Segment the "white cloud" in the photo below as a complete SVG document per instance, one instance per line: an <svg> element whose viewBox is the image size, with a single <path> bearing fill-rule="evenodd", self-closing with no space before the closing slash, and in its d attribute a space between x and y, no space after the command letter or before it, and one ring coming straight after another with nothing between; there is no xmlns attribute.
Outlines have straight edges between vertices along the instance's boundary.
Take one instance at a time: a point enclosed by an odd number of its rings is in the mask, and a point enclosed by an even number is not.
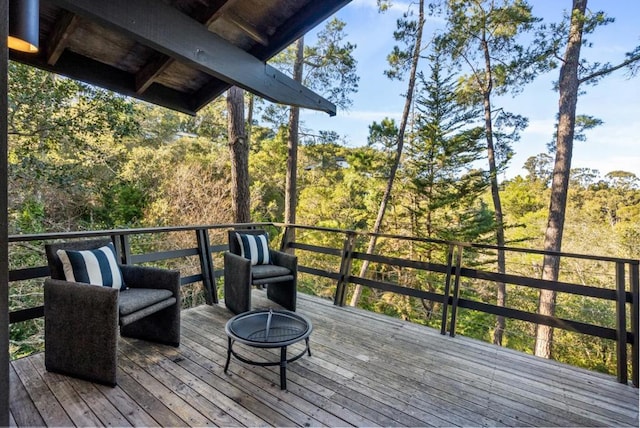
<svg viewBox="0 0 640 428"><path fill-rule="evenodd" d="M544 119L540 120L531 120L527 128L525 129L524 134L529 135L543 136L548 140L550 139L554 131L555 121L550 119Z"/></svg>

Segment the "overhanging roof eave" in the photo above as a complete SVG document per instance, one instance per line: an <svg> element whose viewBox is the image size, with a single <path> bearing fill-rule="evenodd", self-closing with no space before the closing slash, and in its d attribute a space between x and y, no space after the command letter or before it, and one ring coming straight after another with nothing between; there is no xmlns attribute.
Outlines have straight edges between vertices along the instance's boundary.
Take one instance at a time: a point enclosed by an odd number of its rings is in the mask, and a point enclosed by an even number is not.
<svg viewBox="0 0 640 428"><path fill-rule="evenodd" d="M79 15L126 34L138 42L213 76L221 81L220 85L212 84L215 90L209 94L219 94L231 85L235 85L273 102L323 111L335 116L336 110L335 105L269 65L211 32L198 22L163 3L150 0L112 0L108 2L96 2L89 0L53 0L57 5ZM193 106L195 111L205 105L197 101ZM210 95L201 97L201 101L214 98Z"/></svg>

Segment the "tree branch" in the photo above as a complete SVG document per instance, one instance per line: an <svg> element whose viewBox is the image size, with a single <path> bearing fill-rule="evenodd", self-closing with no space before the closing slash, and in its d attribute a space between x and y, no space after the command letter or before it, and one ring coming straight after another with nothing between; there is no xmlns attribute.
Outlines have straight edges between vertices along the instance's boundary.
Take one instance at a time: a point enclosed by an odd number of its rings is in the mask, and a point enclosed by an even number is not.
<svg viewBox="0 0 640 428"><path fill-rule="evenodd" d="M578 84L581 84L595 78L603 76L611 73L617 70L633 63L640 60L640 54L631 57L625 61L617 65L602 69L598 71L584 77L578 80Z"/></svg>

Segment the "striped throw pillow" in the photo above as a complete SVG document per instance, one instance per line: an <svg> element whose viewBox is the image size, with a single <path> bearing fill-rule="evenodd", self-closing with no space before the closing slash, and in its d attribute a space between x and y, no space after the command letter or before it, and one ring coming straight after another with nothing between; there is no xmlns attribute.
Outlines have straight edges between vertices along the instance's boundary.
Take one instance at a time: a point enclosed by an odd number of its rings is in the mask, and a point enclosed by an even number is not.
<svg viewBox="0 0 640 428"><path fill-rule="evenodd" d="M75 251L71 250L58 250L57 254L63 265L63 270L67 281L75 282L108 287L124 290L126 287L123 280L121 270L117 263L114 246L111 244L92 250Z"/></svg>
<svg viewBox="0 0 640 428"><path fill-rule="evenodd" d="M270 264L268 241L268 236L265 234L256 235L235 233L240 247L241 253L240 255L245 258L251 260L251 265L266 264Z"/></svg>

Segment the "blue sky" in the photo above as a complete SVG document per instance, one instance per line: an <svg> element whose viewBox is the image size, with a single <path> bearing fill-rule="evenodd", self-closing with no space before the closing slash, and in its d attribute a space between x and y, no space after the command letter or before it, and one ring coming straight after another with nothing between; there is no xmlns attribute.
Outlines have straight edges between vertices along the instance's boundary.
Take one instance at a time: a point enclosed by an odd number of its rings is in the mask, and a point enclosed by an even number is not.
<svg viewBox="0 0 640 428"><path fill-rule="evenodd" d="M406 90L406 82L389 81L382 73L387 68L386 57L395 43L392 36L396 21L407 8L410 3L395 1L393 9L383 14L378 13L375 0L354 0L336 15L348 24L345 28L349 41L358 45L354 55L358 61L359 91L353 97L353 105L348 111L339 110L336 117L328 117L325 113L302 110L301 118L307 128L314 129L333 130L344 136L349 146L365 146L369 125L388 116L399 121L404 101L401 93ZM578 100L578 114L588 114L604 120L604 125L588 132L586 142L575 142L572 168L597 168L602 176L613 170L625 170L640 176L640 76L630 80L624 71L619 71L605 78L598 86L581 88L587 91ZM546 144L551 140L558 107L558 94L552 90L552 82L558 78L558 69L538 78L516 97L509 96L496 99L493 104L529 118L529 126L514 147L515 155L503 178L526 174L522 167L527 158L546 151ZM588 0L590 10L604 10L615 22L599 29L590 38L594 47L583 50L582 56L592 61L618 63L624 54L640 43L640 0ZM546 22L560 21L563 10L571 7L571 0L530 0L535 15L544 18ZM426 25L428 34L443 24L431 18ZM306 37L307 43L313 43L313 32Z"/></svg>

